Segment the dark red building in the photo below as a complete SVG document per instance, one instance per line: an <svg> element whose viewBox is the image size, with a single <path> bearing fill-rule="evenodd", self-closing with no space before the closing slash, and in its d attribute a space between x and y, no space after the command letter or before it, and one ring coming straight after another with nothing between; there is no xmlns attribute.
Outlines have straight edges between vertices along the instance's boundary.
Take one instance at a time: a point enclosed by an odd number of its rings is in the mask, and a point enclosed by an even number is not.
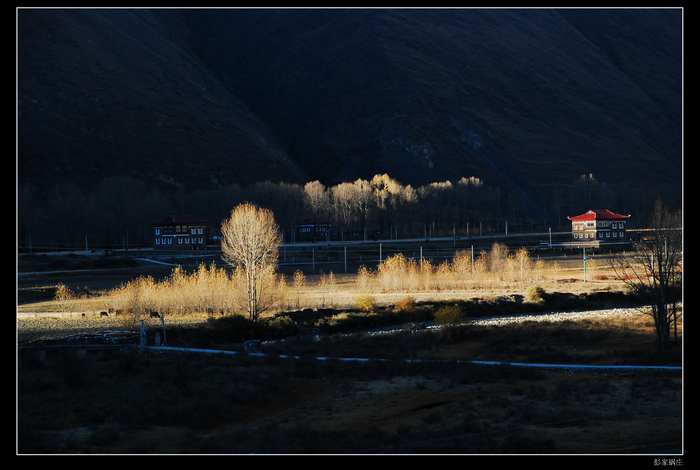
<svg viewBox="0 0 700 470"><path fill-rule="evenodd" d="M625 228L627 221L631 216L616 213L607 209L599 209L595 210L590 210L582 214L567 217L572 223L572 233L574 241L623 241L626 239Z"/></svg>
<svg viewBox="0 0 700 470"><path fill-rule="evenodd" d="M205 247L210 235L210 230L206 221L188 216L172 216L153 224L153 246L157 249L200 249Z"/></svg>

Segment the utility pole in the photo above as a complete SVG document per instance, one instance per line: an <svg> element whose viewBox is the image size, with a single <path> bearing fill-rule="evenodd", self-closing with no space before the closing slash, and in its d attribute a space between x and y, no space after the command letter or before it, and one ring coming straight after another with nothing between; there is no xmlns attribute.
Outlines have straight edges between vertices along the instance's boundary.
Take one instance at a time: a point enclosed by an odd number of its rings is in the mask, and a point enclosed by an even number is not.
<svg viewBox="0 0 700 470"><path fill-rule="evenodd" d="M583 247L583 272L584 282L588 281L587 280L587 269L586 260L585 247Z"/></svg>
<svg viewBox="0 0 700 470"><path fill-rule="evenodd" d="M423 261L423 248L424 247L420 246L420 265L422 269Z"/></svg>
<svg viewBox="0 0 700 470"><path fill-rule="evenodd" d="M505 224L505 235L507 238L508 234L508 222L506 219Z"/></svg>
<svg viewBox="0 0 700 470"><path fill-rule="evenodd" d="M381 265L382 259L382 243L379 243L379 261Z"/></svg>
<svg viewBox="0 0 700 470"><path fill-rule="evenodd" d="M549 227L549 246L551 249L552 245L552 236L551 227Z"/></svg>
<svg viewBox="0 0 700 470"><path fill-rule="evenodd" d="M469 237L470 236L469 223L468 221L467 223L467 237Z"/></svg>

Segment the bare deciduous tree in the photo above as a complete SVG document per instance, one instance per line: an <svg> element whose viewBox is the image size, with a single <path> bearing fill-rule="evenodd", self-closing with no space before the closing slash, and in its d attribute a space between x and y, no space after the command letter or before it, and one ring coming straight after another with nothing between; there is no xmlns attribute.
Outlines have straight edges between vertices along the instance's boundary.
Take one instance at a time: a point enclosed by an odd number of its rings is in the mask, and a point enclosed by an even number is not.
<svg viewBox="0 0 700 470"><path fill-rule="evenodd" d="M680 293L682 273L682 250L681 215L668 209L661 201L657 201L652 214L650 226L651 230L639 241L634 244L633 255L613 257L611 263L617 277L622 280L632 292L651 305L651 315L654 321L658 350L662 351L668 348L672 326L677 341L677 324L679 317L678 303L680 299Z"/></svg>
<svg viewBox="0 0 700 470"><path fill-rule="evenodd" d="M319 220L324 220L327 216L329 209L329 196L325 186L317 180L306 183L304 186L304 192L305 202L308 210L313 216L315 223Z"/></svg>
<svg viewBox="0 0 700 470"><path fill-rule="evenodd" d="M279 244L281 240L281 235L273 214L270 210L260 208L247 202L237 206L233 209L229 218L223 222L221 227L223 259L228 263L244 270L245 277L249 316L252 321L256 321L264 306L260 302L265 286L265 281L276 271Z"/></svg>

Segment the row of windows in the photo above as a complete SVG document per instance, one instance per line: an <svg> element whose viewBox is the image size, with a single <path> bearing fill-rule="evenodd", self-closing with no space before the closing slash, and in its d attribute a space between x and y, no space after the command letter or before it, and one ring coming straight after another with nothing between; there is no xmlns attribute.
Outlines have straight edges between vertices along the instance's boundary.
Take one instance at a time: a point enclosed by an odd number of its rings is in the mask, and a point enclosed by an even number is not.
<svg viewBox="0 0 700 470"><path fill-rule="evenodd" d="M600 232L600 238L624 238L623 232ZM588 233L573 233L573 239L595 239L597 235L593 232Z"/></svg>
<svg viewBox="0 0 700 470"><path fill-rule="evenodd" d="M184 244L204 244L204 237L194 237L190 238L188 237L186 238L177 238L177 244L181 245ZM155 238L155 245L173 245L173 238L168 238Z"/></svg>

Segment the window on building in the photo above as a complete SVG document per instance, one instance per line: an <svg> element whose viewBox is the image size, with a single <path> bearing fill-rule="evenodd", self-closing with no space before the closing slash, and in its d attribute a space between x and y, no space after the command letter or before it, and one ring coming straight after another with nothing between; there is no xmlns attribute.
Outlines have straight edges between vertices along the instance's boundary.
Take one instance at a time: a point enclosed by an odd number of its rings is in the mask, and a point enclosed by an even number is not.
<svg viewBox="0 0 700 470"><path fill-rule="evenodd" d="M155 239L155 244L158 245L160 245L160 239L158 238Z"/></svg>
<svg viewBox="0 0 700 470"><path fill-rule="evenodd" d="M160 235L160 228L155 228L155 235Z"/></svg>

